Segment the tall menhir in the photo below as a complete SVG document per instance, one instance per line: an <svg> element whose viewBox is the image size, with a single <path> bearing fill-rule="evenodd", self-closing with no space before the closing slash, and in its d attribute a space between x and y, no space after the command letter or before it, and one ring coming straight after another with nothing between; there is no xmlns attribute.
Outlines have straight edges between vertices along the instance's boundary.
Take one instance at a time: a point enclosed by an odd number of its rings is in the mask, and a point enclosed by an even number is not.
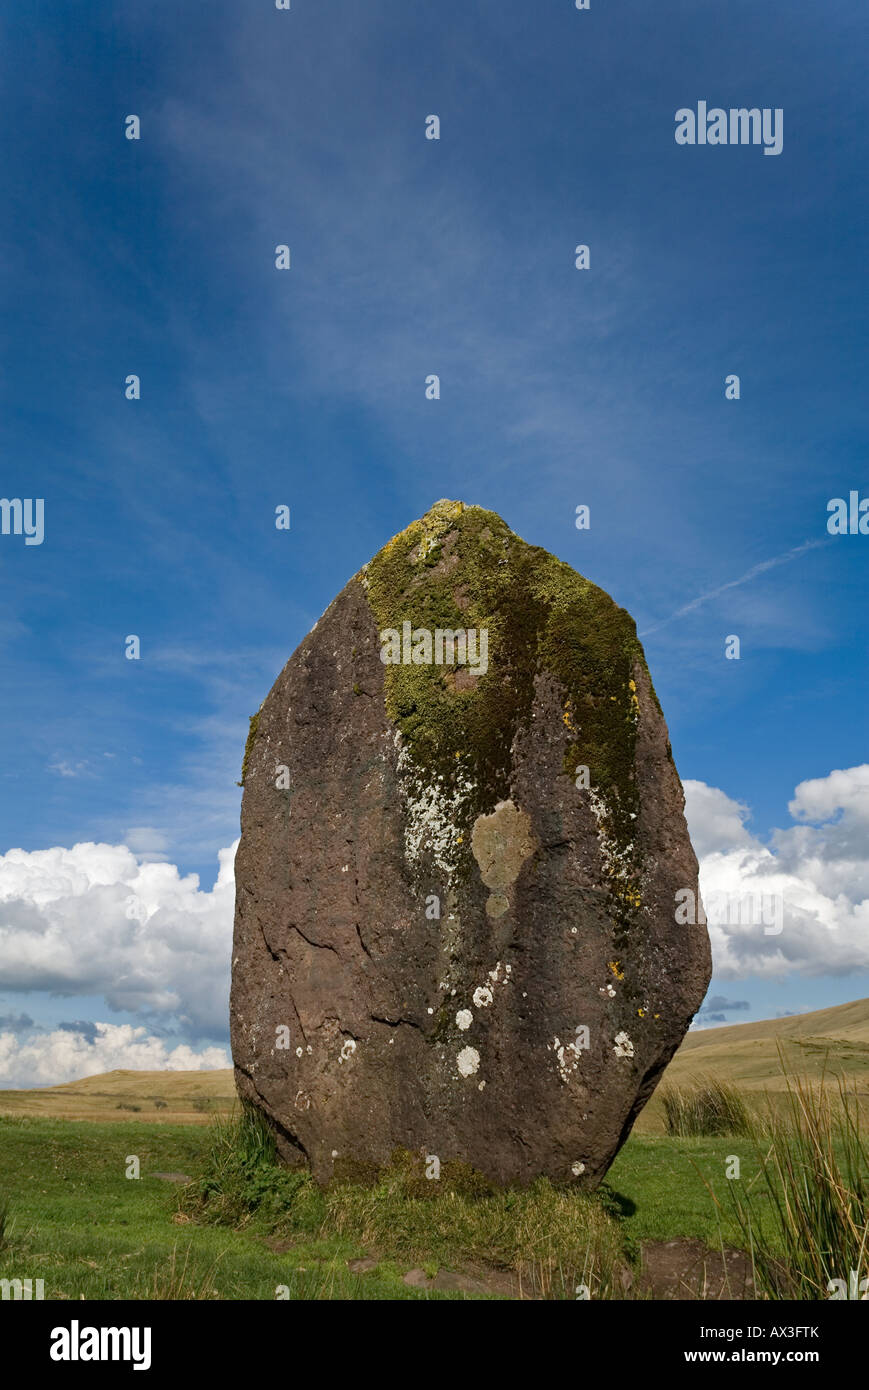
<svg viewBox="0 0 869 1390"><path fill-rule="evenodd" d="M710 948L704 925L676 923L676 893L697 887L697 864L685 825L683 794L661 712L631 617L597 587L542 549L525 544L496 514L443 500L391 541L348 583L288 662L252 723L245 759L232 975L231 1032L238 1090L269 1117L285 1160L309 1164L320 1182L387 1163L396 1148L465 1162L497 1182L526 1182L539 1175L591 1187L600 1181L689 1026L710 981Z"/></svg>

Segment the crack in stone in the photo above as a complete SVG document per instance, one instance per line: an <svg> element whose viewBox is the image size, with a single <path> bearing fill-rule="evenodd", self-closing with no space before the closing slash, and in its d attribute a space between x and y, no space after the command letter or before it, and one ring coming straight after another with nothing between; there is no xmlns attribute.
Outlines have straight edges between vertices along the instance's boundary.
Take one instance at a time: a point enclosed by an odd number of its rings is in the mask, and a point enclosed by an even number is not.
<svg viewBox="0 0 869 1390"><path fill-rule="evenodd" d="M261 920L258 913L255 913L256 922L267 950L276 963L281 964L281 958L279 954L271 945L267 937Z"/></svg>
<svg viewBox="0 0 869 1390"><path fill-rule="evenodd" d="M306 936L304 932L295 924L291 924L291 930L296 931L305 942L316 949L321 949L330 951L340 958L340 954L335 947L327 943L323 943L315 941Z"/></svg>
<svg viewBox="0 0 869 1390"><path fill-rule="evenodd" d="M383 1024L390 1027L397 1028L403 1025L411 1027L421 1032L425 1031L420 1024L410 1019L400 1018L393 1020L382 1016L370 1015L371 1021L377 1023Z"/></svg>
<svg viewBox="0 0 869 1390"><path fill-rule="evenodd" d="M362 950L369 959L373 959L365 943L359 923L357 919L354 923L355 928ZM354 875L354 902L357 912L359 907L358 884L358 876Z"/></svg>

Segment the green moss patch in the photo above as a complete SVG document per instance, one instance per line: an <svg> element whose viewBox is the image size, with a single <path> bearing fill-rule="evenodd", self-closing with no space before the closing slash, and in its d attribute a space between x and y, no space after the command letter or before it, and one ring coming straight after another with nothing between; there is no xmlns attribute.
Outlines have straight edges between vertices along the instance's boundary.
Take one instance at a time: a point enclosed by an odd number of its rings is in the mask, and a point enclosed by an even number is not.
<svg viewBox="0 0 869 1390"><path fill-rule="evenodd" d="M260 716L259 711L249 718L249 730L244 751L241 774L241 780L238 785L244 786L249 760L255 742Z"/></svg>
<svg viewBox="0 0 869 1390"><path fill-rule="evenodd" d="M494 512L444 500L394 538L374 558L361 575L379 632L410 622L412 629L487 629L489 636L488 671L474 680L458 680L450 666L390 664L386 666L386 711L401 733L415 767L456 787L461 772L471 789L459 812L467 833L476 818L510 795L511 748L516 731L531 720L535 675L547 671L561 683L564 695L563 721L568 735L562 771L573 779L578 765L588 765L592 787L606 809L606 834L621 851L630 855L637 798L634 764L638 703L632 676L635 661L645 663L632 618L603 591L543 549L523 542Z"/></svg>

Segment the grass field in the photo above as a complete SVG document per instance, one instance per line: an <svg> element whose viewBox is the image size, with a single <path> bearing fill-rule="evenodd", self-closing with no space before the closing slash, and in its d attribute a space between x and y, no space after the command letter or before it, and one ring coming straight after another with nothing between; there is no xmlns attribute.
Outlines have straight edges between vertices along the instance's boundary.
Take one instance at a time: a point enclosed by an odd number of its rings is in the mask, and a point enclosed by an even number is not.
<svg viewBox="0 0 869 1390"><path fill-rule="evenodd" d="M240 1119L230 1072L115 1072L47 1090L0 1092L0 1279L44 1279L46 1298L166 1298L273 1299L282 1285L291 1299L383 1299L529 1297L572 1298L588 1264L595 1297L756 1296L744 1234L734 1210L734 1192L752 1194L752 1220L776 1242L758 1144L748 1137L676 1138L664 1133L663 1107L657 1097L615 1161L600 1192L591 1199L542 1184L525 1193L429 1192L402 1169L387 1173L374 1190L350 1186L322 1193L305 1177L290 1174L235 1148ZM809 1015L689 1035L663 1082L683 1087L708 1074L727 1081L760 1110L764 1095L784 1097L783 1056L796 1074L819 1081L843 1075L861 1099L869 1089L869 1000ZM726 1177L735 1157L742 1165L738 1183Z"/></svg>
<svg viewBox="0 0 869 1390"><path fill-rule="evenodd" d="M452 1229L416 1239L412 1231L389 1237L386 1251L361 1238L366 1222L360 1219L357 1231L339 1232L319 1194L288 1233L270 1217L250 1220L240 1228L198 1223L180 1210L185 1178L195 1178L204 1168L211 1140L207 1127L129 1120L124 1125L7 1117L0 1120L0 1183L9 1207L5 1249L0 1249L0 1278L43 1278L46 1298L274 1298L277 1285L288 1285L291 1298L406 1298L511 1296L511 1272L470 1249ZM630 1257L644 1240L665 1241L688 1236L714 1248L720 1241L719 1219L704 1179L725 1196L724 1161L734 1150L734 1140L670 1140L651 1137L630 1140L608 1176L609 1205L618 1210L617 1241ZM424 1269L431 1280L445 1267L465 1274L462 1288L413 1288L402 1282L410 1269ZM722 1230L728 1244L739 1239L736 1223L725 1217ZM125 1177L131 1155L139 1158L140 1178ZM363 1261L364 1273L353 1272L352 1261Z"/></svg>

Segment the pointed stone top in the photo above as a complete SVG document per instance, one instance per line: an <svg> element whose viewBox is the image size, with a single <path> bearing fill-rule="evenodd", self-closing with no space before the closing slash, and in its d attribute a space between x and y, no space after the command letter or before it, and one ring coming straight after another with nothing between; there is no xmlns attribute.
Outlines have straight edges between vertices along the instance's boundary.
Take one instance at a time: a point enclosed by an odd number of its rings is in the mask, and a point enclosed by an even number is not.
<svg viewBox="0 0 869 1390"><path fill-rule="evenodd" d="M452 520L461 514L465 508L465 504L461 501L456 501L448 499L440 499L432 505L423 519Z"/></svg>

